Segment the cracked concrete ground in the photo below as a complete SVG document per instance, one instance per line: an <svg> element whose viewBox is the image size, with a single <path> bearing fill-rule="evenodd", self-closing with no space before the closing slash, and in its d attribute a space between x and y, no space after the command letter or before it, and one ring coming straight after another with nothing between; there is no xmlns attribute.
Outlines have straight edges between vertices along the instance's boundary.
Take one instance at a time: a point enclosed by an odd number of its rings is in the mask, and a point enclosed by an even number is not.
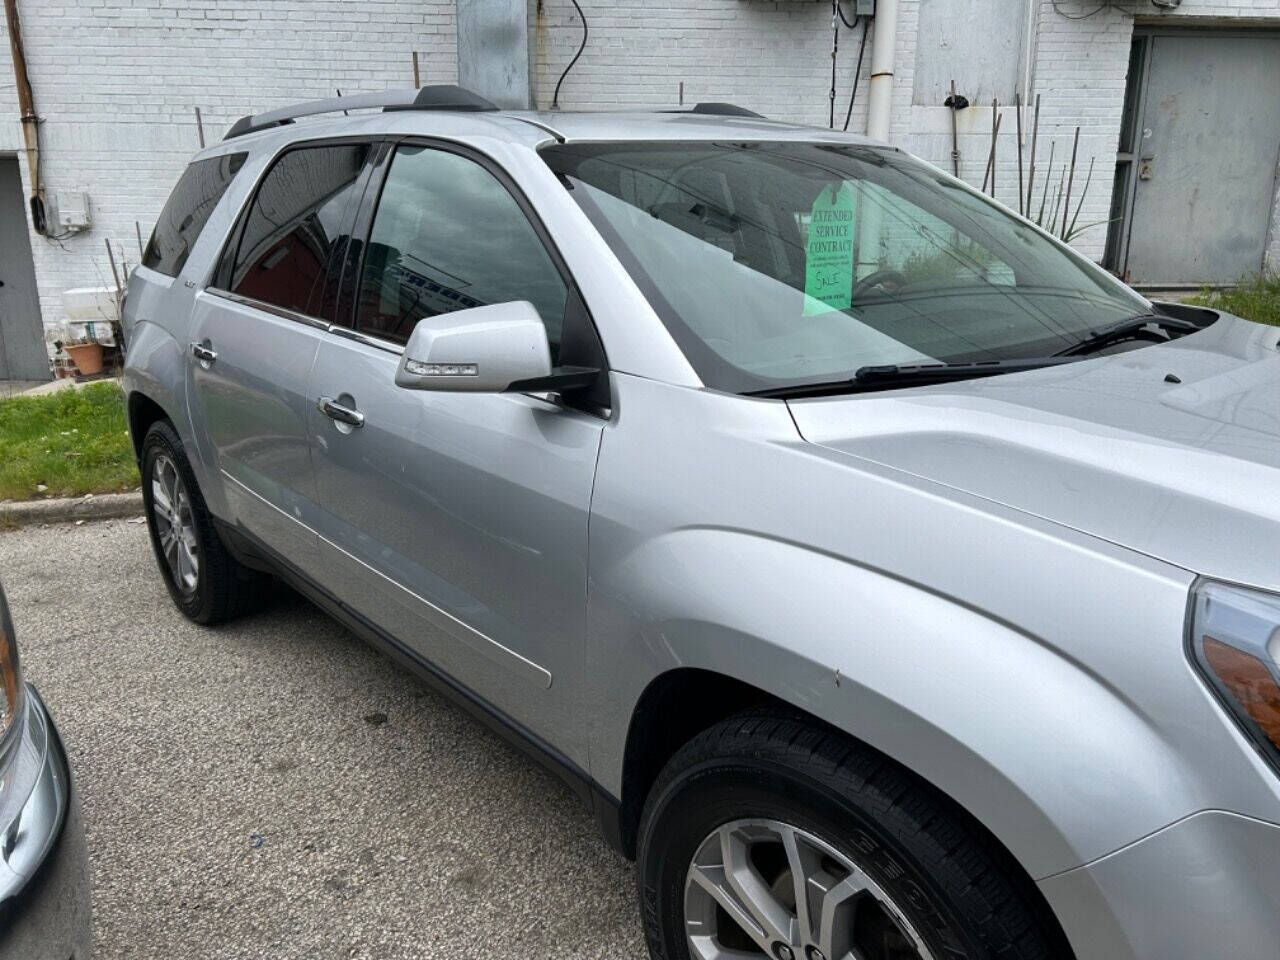
<svg viewBox="0 0 1280 960"><path fill-rule="evenodd" d="M174 610L156 571L143 525L114 520L0 531L0 576L11 602L27 679L39 687L64 737L83 801L93 872L96 960L163 958L580 958L643 958L632 869L600 839L590 815L563 785L305 602L287 593L263 613L212 630L191 624Z"/></svg>

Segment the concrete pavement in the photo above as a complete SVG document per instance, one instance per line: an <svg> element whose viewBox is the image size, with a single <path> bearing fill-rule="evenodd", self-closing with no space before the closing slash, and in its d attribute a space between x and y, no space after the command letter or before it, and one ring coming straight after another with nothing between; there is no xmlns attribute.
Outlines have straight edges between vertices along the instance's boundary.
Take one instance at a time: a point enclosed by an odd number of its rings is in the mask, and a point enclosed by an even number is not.
<svg viewBox="0 0 1280 960"><path fill-rule="evenodd" d="M564 786L303 601L288 593L262 614L218 628L199 628L176 613L156 572L143 525L113 520L0 531L0 577L9 595L27 678L39 687L66 742L84 805L93 875L97 960L164 958L599 958L638 960L644 956L635 905L633 869L601 841L589 815Z"/></svg>

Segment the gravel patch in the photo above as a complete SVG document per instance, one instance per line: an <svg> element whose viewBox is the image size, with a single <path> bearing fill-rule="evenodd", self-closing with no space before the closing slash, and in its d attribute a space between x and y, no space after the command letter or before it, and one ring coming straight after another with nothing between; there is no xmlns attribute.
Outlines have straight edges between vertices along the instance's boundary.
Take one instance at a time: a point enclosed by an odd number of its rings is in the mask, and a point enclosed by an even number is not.
<svg viewBox="0 0 1280 960"><path fill-rule="evenodd" d="M0 531L0 574L12 607L27 678L40 689L66 742L83 802L93 874L96 960L170 958L606 958L644 958L635 903L633 869L600 839L589 813L560 783L311 606L287 591L266 612L214 629L190 624L173 609L150 554L145 525L112 520Z"/></svg>

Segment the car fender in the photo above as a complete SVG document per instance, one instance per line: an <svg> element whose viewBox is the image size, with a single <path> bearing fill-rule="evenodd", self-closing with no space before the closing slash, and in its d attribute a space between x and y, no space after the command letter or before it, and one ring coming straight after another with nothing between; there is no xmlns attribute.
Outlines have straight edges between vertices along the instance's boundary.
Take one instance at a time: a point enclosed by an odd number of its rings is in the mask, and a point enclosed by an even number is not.
<svg viewBox="0 0 1280 960"><path fill-rule="evenodd" d="M1037 879L1073 867L1109 852L1177 817L1189 789L1184 766L1139 711L1106 683L1035 636L922 587L799 545L733 530L688 527L653 539L592 578L601 588L593 597L588 629L599 637L627 622L640 625L627 641L605 647L592 671L608 672L607 686L625 690L620 711L605 711L612 728L600 729L601 742L625 743L631 712L649 681L675 669L698 668L745 683L859 738L925 778L981 821ZM621 791L621 769L592 766L605 788ZM647 615L640 622L629 616L642 601ZM1114 813L1102 823L1096 813L1102 808Z"/></svg>

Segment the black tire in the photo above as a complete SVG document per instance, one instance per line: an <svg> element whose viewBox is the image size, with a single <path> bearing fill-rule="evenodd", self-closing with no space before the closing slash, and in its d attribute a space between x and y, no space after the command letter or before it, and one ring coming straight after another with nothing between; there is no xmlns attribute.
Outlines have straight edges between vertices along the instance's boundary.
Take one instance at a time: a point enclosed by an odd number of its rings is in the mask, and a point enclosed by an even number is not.
<svg viewBox="0 0 1280 960"><path fill-rule="evenodd" d="M142 488L146 517L152 545L161 573L174 603L185 616L198 623L212 625L234 618L259 607L267 595L271 577L240 564L228 551L218 535L180 439L169 421L160 420L151 426L144 437L142 453ZM157 461L164 457L175 466L187 493L195 543L194 552L199 562L194 589L184 589L165 556L161 543L154 501L153 484Z"/></svg>
<svg viewBox="0 0 1280 960"><path fill-rule="evenodd" d="M819 838L861 868L892 899L937 960L1069 960L1073 955L1058 925L1030 881L1004 849L955 804L898 764L829 728L777 711L745 713L708 729L681 748L663 769L650 793L641 819L637 861L642 920L653 960L690 960L685 927L685 882L692 859L702 841L723 824L756 818L780 821Z"/></svg>

